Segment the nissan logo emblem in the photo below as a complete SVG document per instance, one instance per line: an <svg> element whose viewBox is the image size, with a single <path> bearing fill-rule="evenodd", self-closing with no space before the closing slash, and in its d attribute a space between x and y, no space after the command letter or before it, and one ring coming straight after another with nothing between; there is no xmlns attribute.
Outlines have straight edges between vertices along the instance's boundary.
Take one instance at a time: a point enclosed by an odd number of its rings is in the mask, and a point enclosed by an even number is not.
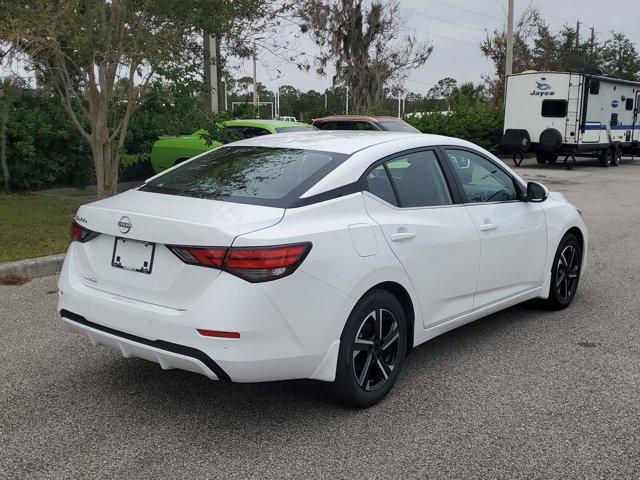
<svg viewBox="0 0 640 480"><path fill-rule="evenodd" d="M128 233L132 227L132 225L131 221L127 216L123 216L117 223L118 226L121 233L124 234Z"/></svg>

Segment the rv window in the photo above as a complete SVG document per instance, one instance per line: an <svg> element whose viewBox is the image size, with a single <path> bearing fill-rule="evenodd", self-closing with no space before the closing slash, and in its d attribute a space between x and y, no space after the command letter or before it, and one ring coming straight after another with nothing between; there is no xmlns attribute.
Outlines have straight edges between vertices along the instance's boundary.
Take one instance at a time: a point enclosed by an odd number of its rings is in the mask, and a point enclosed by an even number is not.
<svg viewBox="0 0 640 480"><path fill-rule="evenodd" d="M626 110L633 110L633 98L627 98L626 100L626 104L625 106Z"/></svg>
<svg viewBox="0 0 640 480"><path fill-rule="evenodd" d="M590 94L594 95L598 95L599 94L600 86L600 81L598 80L594 80L592 79L590 83L590 88L589 90Z"/></svg>
<svg viewBox="0 0 640 480"><path fill-rule="evenodd" d="M561 118L566 117L567 114L568 104L567 100L552 100L548 99L542 101L542 117L554 117Z"/></svg>
<svg viewBox="0 0 640 480"><path fill-rule="evenodd" d="M615 126L619 125L618 117L618 113L613 113L611 114L610 125L611 127L615 127Z"/></svg>

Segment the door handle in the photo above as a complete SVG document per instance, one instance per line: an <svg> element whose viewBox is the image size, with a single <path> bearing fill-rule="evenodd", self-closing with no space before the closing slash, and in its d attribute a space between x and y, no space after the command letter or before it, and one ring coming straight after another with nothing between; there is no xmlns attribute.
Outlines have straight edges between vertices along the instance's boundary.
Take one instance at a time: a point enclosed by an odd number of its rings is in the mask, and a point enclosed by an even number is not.
<svg viewBox="0 0 640 480"><path fill-rule="evenodd" d="M484 223L479 226L479 230L484 232L489 231L491 231L497 229L497 226L492 223Z"/></svg>
<svg viewBox="0 0 640 480"><path fill-rule="evenodd" d="M396 242L413 239L416 235L415 233L407 232L402 232L398 233L394 233L390 235L390 237L391 241Z"/></svg>

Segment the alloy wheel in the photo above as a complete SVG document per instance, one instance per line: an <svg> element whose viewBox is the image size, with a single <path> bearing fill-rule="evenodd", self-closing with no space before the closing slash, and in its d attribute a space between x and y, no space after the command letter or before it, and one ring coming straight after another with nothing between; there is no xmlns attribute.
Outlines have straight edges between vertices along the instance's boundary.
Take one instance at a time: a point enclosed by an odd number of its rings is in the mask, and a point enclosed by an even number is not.
<svg viewBox="0 0 640 480"><path fill-rule="evenodd" d="M400 332L396 318L389 310L381 308L368 313L362 322L357 332L352 348L352 356L353 374L358 385L366 391L373 391L385 384L391 375L398 361Z"/></svg>
<svg viewBox="0 0 640 480"><path fill-rule="evenodd" d="M575 245L570 244L566 245L559 256L556 271L556 277L555 282L557 295L563 302L568 300L575 292L580 271L580 260L578 251Z"/></svg>

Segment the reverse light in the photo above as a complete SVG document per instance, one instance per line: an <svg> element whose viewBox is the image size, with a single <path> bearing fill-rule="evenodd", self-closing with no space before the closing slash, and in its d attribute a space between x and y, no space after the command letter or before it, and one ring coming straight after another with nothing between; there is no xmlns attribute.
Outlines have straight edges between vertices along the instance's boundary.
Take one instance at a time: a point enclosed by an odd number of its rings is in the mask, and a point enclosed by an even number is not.
<svg viewBox="0 0 640 480"><path fill-rule="evenodd" d="M83 243L88 241L98 236L99 233L85 228L80 225L73 219L70 226L70 233L71 241L77 241Z"/></svg>
<svg viewBox="0 0 640 480"><path fill-rule="evenodd" d="M188 264L220 269L253 283L279 279L291 274L297 269L311 249L311 242L304 243L263 247L232 247L228 248L210 247L167 246L179 259Z"/></svg>

